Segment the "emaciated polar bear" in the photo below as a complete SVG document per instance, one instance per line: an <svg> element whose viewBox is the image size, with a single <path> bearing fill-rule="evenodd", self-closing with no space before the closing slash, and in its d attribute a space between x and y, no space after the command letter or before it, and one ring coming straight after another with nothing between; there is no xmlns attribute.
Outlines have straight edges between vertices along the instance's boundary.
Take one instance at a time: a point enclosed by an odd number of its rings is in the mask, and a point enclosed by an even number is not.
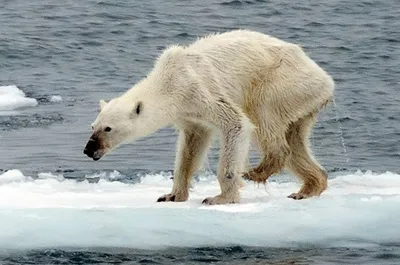
<svg viewBox="0 0 400 265"><path fill-rule="evenodd" d="M267 35L247 30L236 30L226 33L211 35L200 39L187 47L173 46L165 50L158 59L149 75L122 95L107 102L100 100L101 111L92 125L93 133L83 152L96 161L122 143L146 136L165 126L172 125L180 129L174 173L172 193L161 196L157 201L184 201L188 199L191 176L200 166L209 146L214 132L221 132L221 151L217 174L221 190L219 195L204 199L203 204L223 204L240 202L241 177L258 182L264 182L273 174L278 173L285 166L304 182L298 193L289 194L290 198L299 199L320 195L327 187L327 174L312 156L308 144L308 138L317 114L333 97L334 83L331 77L303 52L298 45L292 44ZM263 154L260 165L246 173L245 167L252 135L256 139Z"/></svg>

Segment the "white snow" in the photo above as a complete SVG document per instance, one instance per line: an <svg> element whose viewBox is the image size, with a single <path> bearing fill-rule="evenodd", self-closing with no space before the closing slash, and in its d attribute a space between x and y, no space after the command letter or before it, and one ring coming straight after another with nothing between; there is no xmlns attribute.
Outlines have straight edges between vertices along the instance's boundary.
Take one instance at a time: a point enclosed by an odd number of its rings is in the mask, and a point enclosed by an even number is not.
<svg viewBox="0 0 400 265"><path fill-rule="evenodd" d="M170 191L172 184L169 174L157 174L144 176L140 183L130 184L109 180L120 179L121 175L117 171L110 173L103 172L91 177L100 178L99 183L79 182L46 172L31 177L23 175L19 170L11 170L0 175L0 249L55 247L126 247L151 249L172 246L216 246L238 244L252 246L285 247L309 244L323 247L344 246L362 247L388 243L400 243L400 175L393 173L375 174L371 172L360 172L339 176L330 180L328 189L321 197L298 201L291 200L285 197L299 188L299 183L270 181L265 187L248 182L242 190L242 203L233 205L207 206L200 204L203 198L218 194L219 188L214 176L203 176L194 185L188 202L178 203L155 203L156 199L161 195Z"/></svg>
<svg viewBox="0 0 400 265"><path fill-rule="evenodd" d="M26 97L25 93L16 86L14 85L10 85L6 86L0 86L0 111L10 111L21 108L32 107L36 106L38 104L36 100L37 99Z"/></svg>

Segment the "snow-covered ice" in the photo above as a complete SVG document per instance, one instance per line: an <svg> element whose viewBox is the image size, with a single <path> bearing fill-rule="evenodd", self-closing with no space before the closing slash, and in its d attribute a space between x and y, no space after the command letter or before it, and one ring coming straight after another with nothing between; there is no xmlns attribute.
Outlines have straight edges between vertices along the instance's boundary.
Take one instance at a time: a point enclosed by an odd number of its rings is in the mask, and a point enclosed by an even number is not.
<svg viewBox="0 0 400 265"><path fill-rule="evenodd" d="M285 197L300 187L299 182L285 182L271 181L265 186L247 182L242 191L242 199L241 204L213 206L205 206L200 203L205 197L215 195L220 191L214 176L202 176L199 181L194 183L188 202L176 203L156 203L156 199L161 195L170 191L172 184L169 174L154 174L143 177L139 183L125 183L112 180L121 178L119 172L108 173L104 172L92 177L101 177L97 183L67 179L62 176L49 173L41 173L36 176L26 176L18 170L11 170L0 175L0 249L51 247L125 247L151 249L172 246L210 246L235 245L282 247L307 245L311 244L321 246L373 246L379 244L400 242L400 175L393 173L375 174L371 172L360 172L338 176L329 181L329 188L321 197L298 201L291 200Z"/></svg>

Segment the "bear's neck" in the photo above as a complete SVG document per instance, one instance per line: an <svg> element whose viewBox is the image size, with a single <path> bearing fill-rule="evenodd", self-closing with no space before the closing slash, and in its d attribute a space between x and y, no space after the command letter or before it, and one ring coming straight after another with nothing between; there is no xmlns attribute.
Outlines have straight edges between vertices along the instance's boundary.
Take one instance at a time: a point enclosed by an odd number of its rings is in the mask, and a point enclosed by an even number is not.
<svg viewBox="0 0 400 265"><path fill-rule="evenodd" d="M153 131L149 133L168 126L174 124L178 114L176 110L176 102L173 102L173 97L167 96L160 86L150 80L146 78L142 80L129 90L128 90L124 96L125 97L129 98L129 102L135 106L138 102L142 102L143 106L143 112L151 121L149 121L149 130Z"/></svg>

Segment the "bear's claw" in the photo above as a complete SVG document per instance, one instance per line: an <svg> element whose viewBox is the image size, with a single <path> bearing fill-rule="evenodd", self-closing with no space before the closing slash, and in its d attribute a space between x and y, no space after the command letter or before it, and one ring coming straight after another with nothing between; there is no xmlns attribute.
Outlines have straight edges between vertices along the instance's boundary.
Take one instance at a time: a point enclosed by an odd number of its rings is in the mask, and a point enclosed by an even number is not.
<svg viewBox="0 0 400 265"><path fill-rule="evenodd" d="M210 205L210 200L211 202L210 198L205 198L202 202L202 204L205 204Z"/></svg>
<svg viewBox="0 0 400 265"><path fill-rule="evenodd" d="M307 196L303 194L299 193L293 193L289 195L288 198L291 198L295 200L299 200L307 198Z"/></svg>
<svg viewBox="0 0 400 265"><path fill-rule="evenodd" d="M186 201L188 198L188 196L181 196L178 194L165 194L157 199L157 202L169 202L167 201L175 202L179 202Z"/></svg>
<svg viewBox="0 0 400 265"><path fill-rule="evenodd" d="M161 197L157 199L157 202L171 201L175 201L175 195L172 195L172 197L169 193L169 195L166 195L162 196ZM167 198L169 196L168 200Z"/></svg>

